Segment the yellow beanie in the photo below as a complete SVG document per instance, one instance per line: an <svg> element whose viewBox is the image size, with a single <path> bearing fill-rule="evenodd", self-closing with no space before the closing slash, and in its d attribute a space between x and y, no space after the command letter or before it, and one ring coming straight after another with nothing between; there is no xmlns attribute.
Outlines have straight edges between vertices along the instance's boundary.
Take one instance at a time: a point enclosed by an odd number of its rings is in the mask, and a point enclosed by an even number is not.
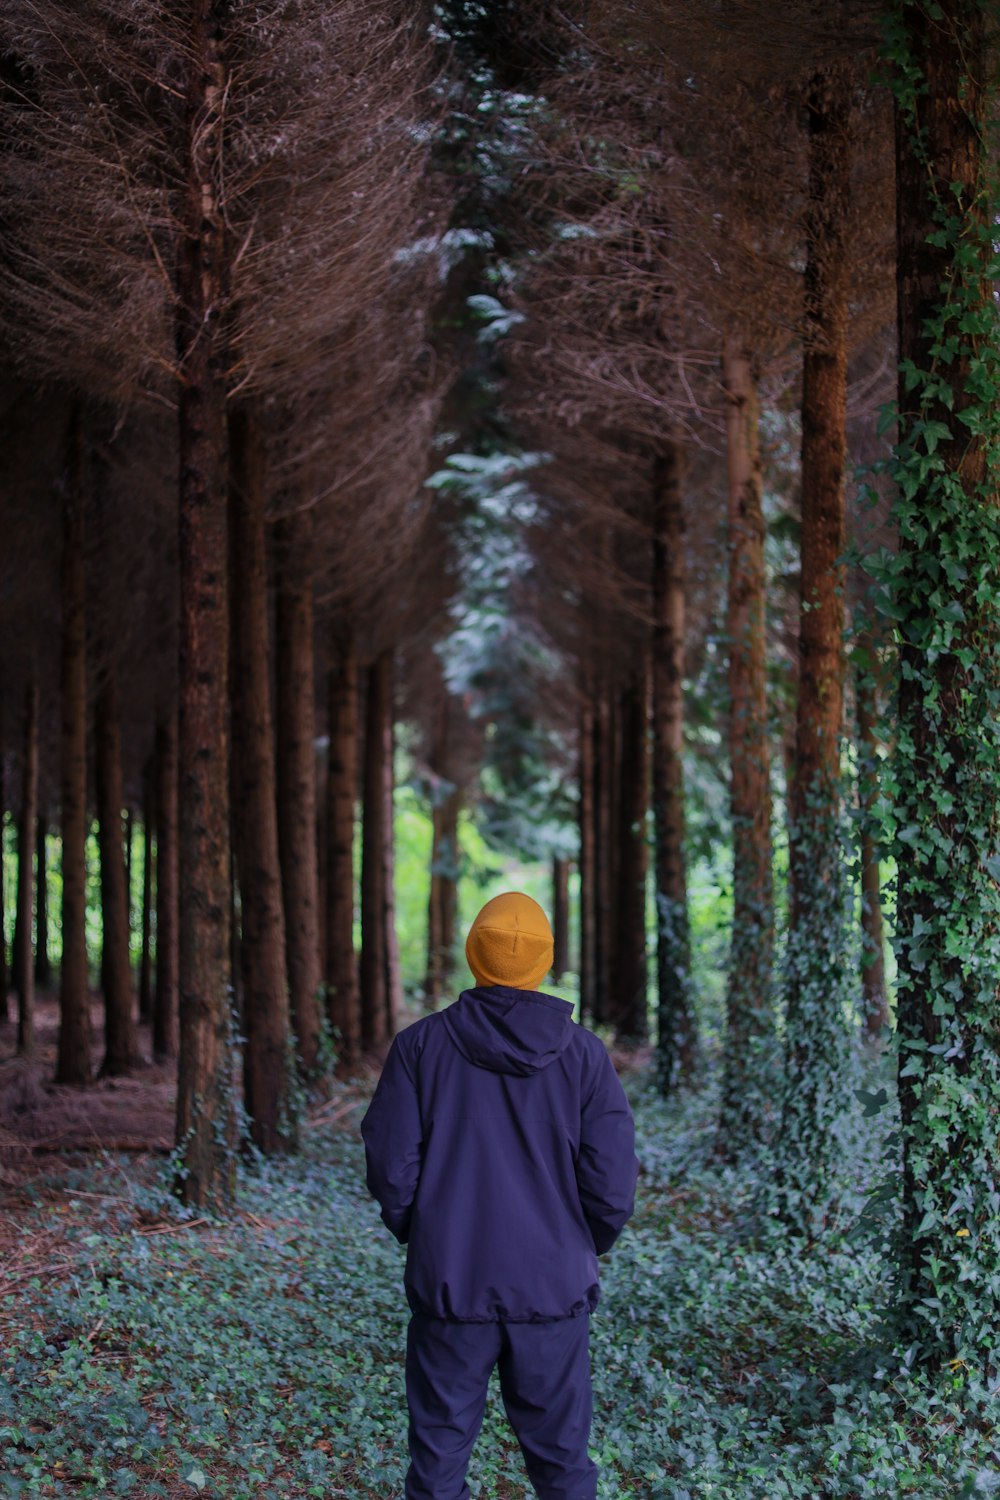
<svg viewBox="0 0 1000 1500"><path fill-rule="evenodd" d="M528 990L536 990L553 963L553 938L549 923L541 907L530 896L517 892L506 892L490 900L480 911L470 929L466 942L466 957L478 986L487 987L497 985Z"/></svg>

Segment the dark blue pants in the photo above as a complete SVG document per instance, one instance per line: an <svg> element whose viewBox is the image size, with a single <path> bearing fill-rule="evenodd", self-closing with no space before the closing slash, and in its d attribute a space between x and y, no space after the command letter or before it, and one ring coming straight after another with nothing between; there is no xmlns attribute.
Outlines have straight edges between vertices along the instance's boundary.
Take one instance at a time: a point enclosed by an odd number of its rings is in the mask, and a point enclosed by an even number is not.
<svg viewBox="0 0 1000 1500"><path fill-rule="evenodd" d="M586 1453L593 1410L588 1345L589 1319L583 1316L539 1323L454 1323L415 1313L409 1325L406 1362L410 1463L405 1485L405 1500L469 1500L465 1478L468 1462L483 1419L488 1383L493 1367L497 1365L505 1411L523 1452L529 1480L540 1500L595 1500L597 1471Z"/></svg>

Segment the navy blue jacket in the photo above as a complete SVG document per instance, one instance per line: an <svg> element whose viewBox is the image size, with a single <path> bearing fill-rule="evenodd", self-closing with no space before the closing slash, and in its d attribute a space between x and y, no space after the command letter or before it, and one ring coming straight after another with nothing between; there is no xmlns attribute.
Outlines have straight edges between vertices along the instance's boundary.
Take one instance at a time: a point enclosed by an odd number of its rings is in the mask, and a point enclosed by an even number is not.
<svg viewBox="0 0 1000 1500"><path fill-rule="evenodd" d="M493 987L465 991L457 1002L403 1030L394 1041L362 1129L367 1155L369 1189L380 1204L384 1223L408 1250L404 1286L412 1310L456 1321L537 1321L573 1316L592 1309L599 1299L597 1254L609 1250L633 1211L637 1168L631 1111L606 1049L596 1036L574 1023L569 1003L537 992Z"/></svg>

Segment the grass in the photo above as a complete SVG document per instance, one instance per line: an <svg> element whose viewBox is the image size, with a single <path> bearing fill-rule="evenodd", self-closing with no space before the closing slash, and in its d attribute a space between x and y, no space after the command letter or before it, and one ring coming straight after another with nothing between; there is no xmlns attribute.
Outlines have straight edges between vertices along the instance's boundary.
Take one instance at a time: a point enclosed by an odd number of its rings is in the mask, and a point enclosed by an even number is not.
<svg viewBox="0 0 1000 1500"><path fill-rule="evenodd" d="M301 1156L243 1171L238 1212L228 1222L189 1219L166 1198L155 1171L114 1157L29 1185L18 1224L24 1255L8 1277L0 1330L0 1496L203 1496L229 1500L399 1496L406 1463L401 1353L406 1317L401 1290L402 1253L383 1230L363 1185L363 1154L355 1132L316 1125ZM857 1125L845 1145L848 1191L824 1241L807 1249L756 1215L761 1171L718 1166L712 1159L713 1107L710 1091L664 1107L641 1078L634 1080L643 1178L636 1218L604 1266L604 1295L592 1328L595 1401L594 1453L602 1467L600 1496L667 1500L779 1500L783 1497L971 1497L1000 1489L995 1419L998 1399L960 1366L936 1382L910 1372L882 1333L891 1284L882 1227L858 1219L865 1193L880 1177L879 1120ZM523 1500L522 1464L494 1399L475 1456L469 1484L474 1495ZM37 1276L26 1250L43 1244Z"/></svg>

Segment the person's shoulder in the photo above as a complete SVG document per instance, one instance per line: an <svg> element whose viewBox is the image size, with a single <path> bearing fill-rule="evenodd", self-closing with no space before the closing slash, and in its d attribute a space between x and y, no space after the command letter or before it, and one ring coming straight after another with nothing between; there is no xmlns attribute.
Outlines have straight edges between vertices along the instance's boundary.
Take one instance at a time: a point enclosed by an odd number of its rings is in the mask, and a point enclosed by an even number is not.
<svg viewBox="0 0 1000 1500"><path fill-rule="evenodd" d="M407 1057L419 1054L423 1049L429 1039L435 1035L437 1028L444 1024L443 1012L432 1012L408 1024L395 1035L394 1044Z"/></svg>

